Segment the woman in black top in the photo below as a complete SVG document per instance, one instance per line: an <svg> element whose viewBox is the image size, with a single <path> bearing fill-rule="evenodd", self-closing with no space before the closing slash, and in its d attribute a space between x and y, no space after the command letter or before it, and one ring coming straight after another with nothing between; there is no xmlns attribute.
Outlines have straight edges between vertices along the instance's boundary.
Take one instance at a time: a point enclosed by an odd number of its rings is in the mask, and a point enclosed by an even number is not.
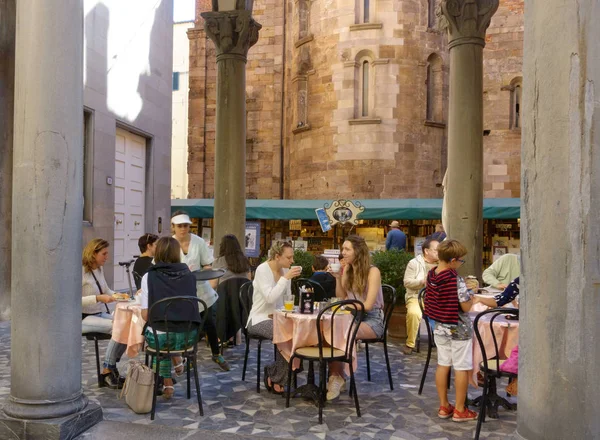
<svg viewBox="0 0 600 440"><path fill-rule="evenodd" d="M152 265L156 248L156 242L159 238L157 235L148 233L140 237L138 241L138 244L141 254L134 263L133 272L134 279L137 291L141 288L141 279L147 272Z"/></svg>

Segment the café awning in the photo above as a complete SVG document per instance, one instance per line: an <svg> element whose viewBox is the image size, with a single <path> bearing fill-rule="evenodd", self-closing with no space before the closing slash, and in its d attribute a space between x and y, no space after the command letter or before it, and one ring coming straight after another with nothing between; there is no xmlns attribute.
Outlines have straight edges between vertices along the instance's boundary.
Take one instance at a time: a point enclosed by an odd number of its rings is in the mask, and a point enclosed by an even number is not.
<svg viewBox="0 0 600 440"><path fill-rule="evenodd" d="M358 219L373 220L412 220L441 219L442 199L370 199L368 200L357 200L366 208ZM315 209L323 207L332 200L282 200L260 199L247 199L246 204L246 219L265 219L280 220L303 219L316 219ZM487 219L515 219L520 217L520 198L491 198L484 200L483 216ZM212 218L214 209L214 199L171 199L171 211L184 210L193 218Z"/></svg>

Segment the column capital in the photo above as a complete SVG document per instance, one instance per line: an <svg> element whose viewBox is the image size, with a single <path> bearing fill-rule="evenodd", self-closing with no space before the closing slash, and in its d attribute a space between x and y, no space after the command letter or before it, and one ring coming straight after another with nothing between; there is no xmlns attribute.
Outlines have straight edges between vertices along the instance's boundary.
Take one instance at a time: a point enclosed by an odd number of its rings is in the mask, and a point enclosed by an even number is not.
<svg viewBox="0 0 600 440"><path fill-rule="evenodd" d="M461 44L474 44L485 46L485 34L492 17L499 7L499 0L442 0L440 7L437 13L439 20L441 29L447 29L448 33L450 49Z"/></svg>
<svg viewBox="0 0 600 440"><path fill-rule="evenodd" d="M217 50L217 61L227 58L234 58L241 59L246 62L248 51L258 40L259 30L263 27L251 17L251 11L241 10L218 12L205 12L200 15L205 19L205 29L207 34L214 43Z"/></svg>

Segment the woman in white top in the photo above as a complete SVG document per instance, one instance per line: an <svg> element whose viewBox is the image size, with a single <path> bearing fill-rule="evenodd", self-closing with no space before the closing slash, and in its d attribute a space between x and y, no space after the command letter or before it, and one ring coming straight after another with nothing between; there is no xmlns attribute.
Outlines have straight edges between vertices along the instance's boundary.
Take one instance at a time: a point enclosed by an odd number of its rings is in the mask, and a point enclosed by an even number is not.
<svg viewBox="0 0 600 440"><path fill-rule="evenodd" d="M269 252L269 259L257 267L253 284L253 305L249 314L247 327L249 334L272 339L273 335L273 320L268 316L273 314L276 308L282 308L284 295L291 294L291 279L300 275L302 271L301 267L290 268L294 261L294 254L292 246L288 243L278 242L273 245ZM279 394L283 393L283 384L287 383L288 362L277 351L275 362L265 367L264 376L265 387L269 390Z"/></svg>
<svg viewBox="0 0 600 440"><path fill-rule="evenodd" d="M187 264L189 268L192 272L204 269L210 269L213 262L212 256L205 241L200 237L190 232L191 221L188 214L184 211L176 211L172 216L171 221L174 232L173 238L177 240L181 248L181 262ZM220 353L219 344L215 320L216 320L216 311L213 306L216 302L218 298L217 293L208 281L197 281L197 297L203 300L207 306L204 318L204 327L212 352L212 360L219 365L222 370L229 371L230 367L228 363Z"/></svg>
<svg viewBox="0 0 600 440"><path fill-rule="evenodd" d="M113 317L107 303L114 301L113 296L115 292L109 288L104 276L102 268L109 257L109 243L105 240L97 238L90 241L83 250L82 259L82 333L98 332L110 334L112 330L112 321ZM127 346L111 339L108 345L103 365L104 369L102 373L104 383L111 388L119 388L121 383L116 365L125 351Z"/></svg>

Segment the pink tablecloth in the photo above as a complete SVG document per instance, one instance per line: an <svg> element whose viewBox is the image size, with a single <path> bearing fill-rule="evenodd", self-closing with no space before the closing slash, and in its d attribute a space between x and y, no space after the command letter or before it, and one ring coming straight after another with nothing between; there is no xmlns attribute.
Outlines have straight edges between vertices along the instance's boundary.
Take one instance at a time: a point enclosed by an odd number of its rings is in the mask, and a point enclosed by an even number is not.
<svg viewBox="0 0 600 440"><path fill-rule="evenodd" d="M513 348L518 344L519 326L519 321L507 320L502 316L499 316L494 320L493 329L498 345L498 349L501 360L508 358ZM489 323L489 318L486 316L479 321L479 330L485 347L486 355L493 358L495 351L492 334ZM473 333L473 366L472 385L476 386L477 382L476 376L480 369L480 364L483 360L483 356L476 337ZM472 314L473 321L477 314Z"/></svg>
<svg viewBox="0 0 600 440"><path fill-rule="evenodd" d="M112 339L120 343L128 345L126 353L129 358L135 358L138 354L144 341L144 337L142 333L145 322L141 315L141 308L138 303L118 302L116 306L113 320Z"/></svg>
<svg viewBox="0 0 600 440"><path fill-rule="evenodd" d="M301 347L314 346L318 345L318 338L316 328L316 324L317 314L305 314L276 311L273 316L273 343L276 344L279 350L284 357L289 360L293 351ZM339 350L345 350L346 348L348 329L352 322L352 315L335 314L334 340L332 345L331 338L331 315L324 314L322 320L322 333L325 337L326 342ZM293 366L294 369L298 368L300 364L299 360L295 358ZM355 355L353 361L353 367L356 372L357 360Z"/></svg>

